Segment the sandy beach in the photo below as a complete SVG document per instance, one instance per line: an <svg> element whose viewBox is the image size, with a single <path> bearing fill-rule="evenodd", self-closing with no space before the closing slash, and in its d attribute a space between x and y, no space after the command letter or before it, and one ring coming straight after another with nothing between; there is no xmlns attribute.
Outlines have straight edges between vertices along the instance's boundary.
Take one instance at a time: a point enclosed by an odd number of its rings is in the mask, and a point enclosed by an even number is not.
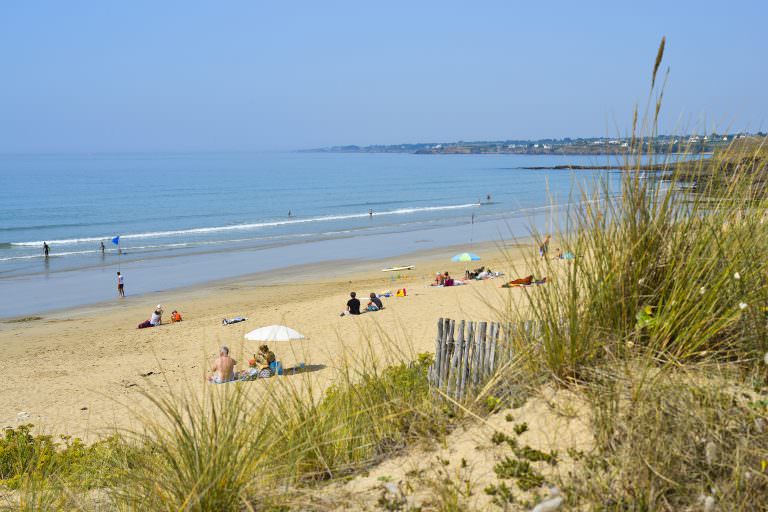
<svg viewBox="0 0 768 512"><path fill-rule="evenodd" d="M472 250L482 256L482 261L468 264L449 262L459 248L441 248L387 260L343 261L292 268L268 275L259 275L169 292L142 295L118 299L98 305L44 314L38 319L13 319L0 323L0 369L8 378L0 393L0 425L9 426L32 422L41 432L73 435L91 440L112 432L116 428L139 428L133 411L147 405L142 389L185 387L196 393L204 391L204 377L219 346L227 344L240 364L246 361L256 350L257 343L244 341L243 334L262 325L286 324L307 336L307 340L294 345L277 344L271 347L287 368L302 360L320 390L333 381L341 361L353 359L372 347L381 361L410 357L420 352L434 351L435 322L441 317L477 320L493 320L493 309L503 305L509 296L518 297L527 290L499 288L505 277L448 288L429 287L437 271L462 276L465 268L484 265L513 277L524 274L523 250L531 254L536 250L532 242L509 243L502 247L499 243L476 245ZM407 297L384 299L385 310L356 317L340 316L351 290L364 300L371 293L393 292L400 287L407 289ZM175 308L181 312L185 321L149 329L136 329L158 303L164 305L166 322ZM278 379L245 384L256 398ZM415 265L415 270L392 274L380 270L398 263ZM246 316L247 322L222 327L223 317ZM286 375L280 379L300 379L302 375Z"/></svg>

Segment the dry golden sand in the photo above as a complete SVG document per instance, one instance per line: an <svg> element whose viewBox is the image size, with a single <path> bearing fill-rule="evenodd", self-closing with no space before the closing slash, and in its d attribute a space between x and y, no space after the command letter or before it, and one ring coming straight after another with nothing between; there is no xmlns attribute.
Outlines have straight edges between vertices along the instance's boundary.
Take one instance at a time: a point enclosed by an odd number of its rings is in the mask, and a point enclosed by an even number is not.
<svg viewBox="0 0 768 512"><path fill-rule="evenodd" d="M193 392L202 392L207 369L220 344L229 345L235 358L242 363L255 351L256 343L243 341L244 333L261 326L278 323L297 329L310 339L295 346L303 355L295 356L287 344L276 344L272 347L287 368L300 359L312 366L312 378L322 390L332 379L343 358L357 355L370 343L379 352L394 345L407 355L433 350L438 317L478 320L493 320L492 308L502 306L509 294L530 293L524 289L501 290L502 278L447 289L427 286L438 270L461 276L466 264L448 262L458 249L448 248L382 261L331 263L200 287L134 297L95 306L41 315L41 320L0 323L0 370L5 377L0 394L0 427L33 422L42 432L71 434L90 440L121 427L140 427L133 410L146 406L141 389L185 386ZM474 247L484 260L469 265L485 265L514 277L525 274L522 251L534 252L533 243L505 246L506 257L496 243ZM371 292L381 292L406 287L408 297L385 299L386 310L357 317L339 316L352 289L363 299ZM174 308L184 314L184 322L139 330L135 326L148 317L156 303L163 304L168 318ZM400 262L417 265L415 270L403 273L395 283L380 269ZM247 316L248 322L222 327L222 317ZM270 381L248 383L249 390L258 398ZM282 379L300 379L290 375Z"/></svg>
<svg viewBox="0 0 768 512"><path fill-rule="evenodd" d="M459 502L470 510L499 510L491 504L493 498L483 491L490 485L498 485L502 482L495 473L494 466L508 456L515 458L511 449L506 443L495 444L491 440L494 433L499 432L517 440L520 446L527 446L547 452L557 452L558 463L554 466L542 461L532 463L533 468L551 482L567 478L577 467L572 455L576 451L588 453L593 445L593 438L588 419L588 408L582 397L565 390L543 389L519 408L502 410L483 420L472 421L452 432L440 446L429 446L411 449L400 455L386 460L350 481L336 484L319 493L313 492L297 501L308 509L357 510L381 510L380 502L403 500L407 505L404 509L440 510L441 490L455 485L462 495ZM549 491L542 487L523 492L510 479L505 481L518 503L526 501L534 503L549 497ZM513 428L523 423L528 424L528 430L518 436ZM389 489L398 489L393 494Z"/></svg>

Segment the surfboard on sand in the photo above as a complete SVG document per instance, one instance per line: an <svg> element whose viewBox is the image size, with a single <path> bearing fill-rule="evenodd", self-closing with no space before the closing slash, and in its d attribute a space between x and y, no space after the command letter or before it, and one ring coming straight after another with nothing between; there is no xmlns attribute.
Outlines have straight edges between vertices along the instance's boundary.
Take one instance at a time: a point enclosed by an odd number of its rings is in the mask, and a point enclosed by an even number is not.
<svg viewBox="0 0 768 512"><path fill-rule="evenodd" d="M416 267L413 265L409 265L405 266L391 267L383 269L381 270L384 272L402 271L407 270L412 270Z"/></svg>

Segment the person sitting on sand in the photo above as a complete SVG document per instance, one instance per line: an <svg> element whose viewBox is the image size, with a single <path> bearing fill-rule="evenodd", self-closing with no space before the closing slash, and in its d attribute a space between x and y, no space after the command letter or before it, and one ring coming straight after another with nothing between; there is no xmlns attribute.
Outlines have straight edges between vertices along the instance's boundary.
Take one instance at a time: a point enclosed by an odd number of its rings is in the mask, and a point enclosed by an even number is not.
<svg viewBox="0 0 768 512"><path fill-rule="evenodd" d="M219 352L219 357L214 362L211 369L212 374L208 377L208 381L213 383L220 384L236 380L236 375L234 369L238 362L229 356L229 348L226 346L222 346Z"/></svg>
<svg viewBox="0 0 768 512"><path fill-rule="evenodd" d="M436 275L434 283L433 282L432 286L439 286L443 284L443 275L439 272L437 272Z"/></svg>
<svg viewBox="0 0 768 512"><path fill-rule="evenodd" d="M384 308L382 301L377 297L375 293L370 293L370 300L367 306L367 311L378 311Z"/></svg>
<svg viewBox="0 0 768 512"><path fill-rule="evenodd" d="M171 314L171 322L174 323L180 322L182 321L182 317L178 311L174 310Z"/></svg>
<svg viewBox="0 0 768 512"><path fill-rule="evenodd" d="M154 327L162 324L162 316L163 312L162 305L158 304L150 319L150 326Z"/></svg>
<svg viewBox="0 0 768 512"><path fill-rule="evenodd" d="M442 283L444 287L453 286L454 286L455 282L453 278L450 277L448 272L446 271L443 276L443 283Z"/></svg>
<svg viewBox="0 0 768 512"><path fill-rule="evenodd" d="M554 255L553 259L563 259L563 253L561 249L562 248L557 248L555 252L555 257Z"/></svg>
<svg viewBox="0 0 768 512"><path fill-rule="evenodd" d="M346 305L347 307L346 313L352 315L360 315L360 301L356 297L356 292L350 292L350 301L349 299Z"/></svg>
<svg viewBox="0 0 768 512"><path fill-rule="evenodd" d="M262 378L269 377L273 375L272 366L276 360L275 354L269 349L268 345L264 344L259 347L259 351L256 355L255 358L260 371L257 377Z"/></svg>

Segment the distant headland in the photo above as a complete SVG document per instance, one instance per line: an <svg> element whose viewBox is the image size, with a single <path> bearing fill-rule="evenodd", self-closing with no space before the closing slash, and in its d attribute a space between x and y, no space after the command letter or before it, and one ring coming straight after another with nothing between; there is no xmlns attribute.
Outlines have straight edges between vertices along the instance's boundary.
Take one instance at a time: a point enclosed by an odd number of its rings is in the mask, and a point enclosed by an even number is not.
<svg viewBox="0 0 768 512"><path fill-rule="evenodd" d="M588 155L625 154L633 143L630 138L609 138L605 137L585 138L565 138L560 139L516 140L490 141L466 141L431 143L417 143L386 145L370 145L366 146L348 145L302 150L304 152L347 153L386 153L435 154L483 154ZM709 153L727 145L736 139L755 137L766 137L765 133L759 132L755 134L741 132L728 134L713 133L706 135L661 135L642 141L644 153L648 151L656 153L681 153L694 154Z"/></svg>

